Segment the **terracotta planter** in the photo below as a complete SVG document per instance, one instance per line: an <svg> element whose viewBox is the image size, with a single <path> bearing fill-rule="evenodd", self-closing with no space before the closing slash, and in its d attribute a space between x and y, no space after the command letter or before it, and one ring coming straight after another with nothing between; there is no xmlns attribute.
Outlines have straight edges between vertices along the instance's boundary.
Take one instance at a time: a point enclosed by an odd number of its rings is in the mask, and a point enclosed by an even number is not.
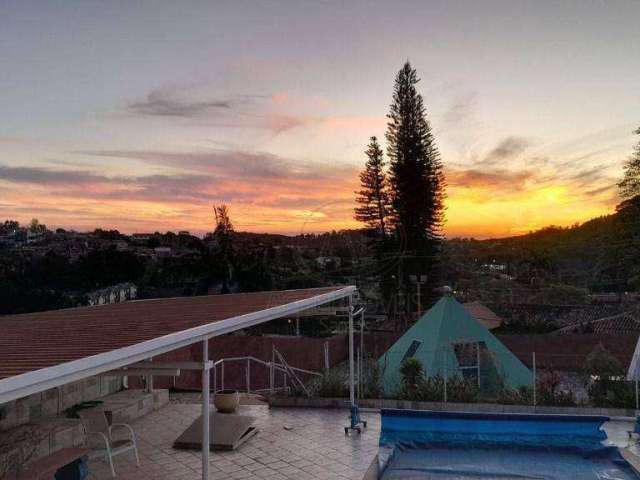
<svg viewBox="0 0 640 480"><path fill-rule="evenodd" d="M218 412L223 413L232 413L236 410L239 405L239 395L238 391L234 390L221 390L216 392L214 396L214 405Z"/></svg>

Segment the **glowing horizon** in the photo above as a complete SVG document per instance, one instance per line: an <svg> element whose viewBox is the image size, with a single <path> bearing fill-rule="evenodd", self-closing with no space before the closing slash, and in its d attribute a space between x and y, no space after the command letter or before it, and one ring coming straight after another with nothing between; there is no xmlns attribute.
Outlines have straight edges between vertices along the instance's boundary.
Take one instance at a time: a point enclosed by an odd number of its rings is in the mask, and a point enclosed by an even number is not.
<svg viewBox="0 0 640 480"><path fill-rule="evenodd" d="M199 234L212 230L212 204L226 203L238 231L296 234L360 227L353 219L354 196L368 138L374 134L384 143L385 119L397 70L408 57L422 78L420 87L441 154L448 183L446 236L500 237L521 234L550 225L567 226L613 212L618 200L616 183L638 137L631 133L640 123L636 100L640 97L640 58L635 51L640 35L634 23L640 8L636 2L539 4L491 0L491 9L473 2L406 2L401 5L348 3L337 8L292 2L241 9L235 2L185 7L166 2L113 5L101 2L56 6L35 2L9 2L0 16L0 100L4 116L0 126L0 219L15 219L25 224L33 217L50 226L83 230L114 228L126 233L187 230Z"/></svg>

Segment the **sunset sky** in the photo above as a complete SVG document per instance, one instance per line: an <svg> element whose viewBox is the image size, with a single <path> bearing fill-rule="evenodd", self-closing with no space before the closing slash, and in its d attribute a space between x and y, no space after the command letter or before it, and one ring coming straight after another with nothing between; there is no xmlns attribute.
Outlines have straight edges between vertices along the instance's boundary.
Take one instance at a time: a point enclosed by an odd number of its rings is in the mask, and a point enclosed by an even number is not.
<svg viewBox="0 0 640 480"><path fill-rule="evenodd" d="M363 152L371 134L383 138L395 74L408 58L422 77L419 84L443 159L448 186L446 235L484 237L515 235L550 224L568 225L611 212L618 200L615 185L638 137L632 133L640 124L640 2L636 0L522 1L246 1L3 1L0 7L0 217L27 222L35 216L52 228L117 228L124 232L187 230L200 234L212 228L212 203L228 203L237 230L294 234L357 227L352 214L358 172L366 161Z"/></svg>

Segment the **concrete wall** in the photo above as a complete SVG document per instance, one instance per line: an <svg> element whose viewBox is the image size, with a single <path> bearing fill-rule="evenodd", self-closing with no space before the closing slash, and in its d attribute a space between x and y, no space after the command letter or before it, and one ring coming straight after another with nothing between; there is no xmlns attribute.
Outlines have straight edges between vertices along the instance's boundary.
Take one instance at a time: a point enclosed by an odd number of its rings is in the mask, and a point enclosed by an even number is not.
<svg viewBox="0 0 640 480"><path fill-rule="evenodd" d="M33 423L45 417L51 417L60 415L68 408L78 403L96 399L118 391L122 389L122 379L117 377L98 376L65 385L0 405L0 432L28 423Z"/></svg>
<svg viewBox="0 0 640 480"><path fill-rule="evenodd" d="M267 362L272 360L272 347L277 348L290 366L313 371L322 371L324 367L324 343L329 342L329 351L330 367L345 360L348 354L346 335L341 335L328 338L317 338L286 336L250 336L228 335L214 338L209 341L210 360L216 361L223 358L251 356ZM201 390L201 371L182 371L180 376L174 378L164 377L154 377L154 388L176 388L188 390ZM196 344L153 358L156 362L187 361L202 361L202 344ZM226 363L225 370L225 388L246 389L246 362ZM252 363L250 369L252 390L269 388L269 374L266 367ZM130 388L139 388L143 385L139 377L129 377ZM218 366L218 388L222 387L220 377L221 373ZM213 389L213 372L210 380ZM279 378L276 383L281 384L283 379Z"/></svg>

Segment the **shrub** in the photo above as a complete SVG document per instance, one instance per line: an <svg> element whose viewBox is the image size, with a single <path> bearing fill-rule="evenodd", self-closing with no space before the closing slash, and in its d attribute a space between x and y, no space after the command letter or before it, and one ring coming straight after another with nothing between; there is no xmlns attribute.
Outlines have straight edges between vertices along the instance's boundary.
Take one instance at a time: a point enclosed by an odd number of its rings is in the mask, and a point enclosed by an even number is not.
<svg viewBox="0 0 640 480"><path fill-rule="evenodd" d="M425 401L443 401L444 395L443 396L444 388L444 381L442 377L438 376L433 376L435 377L421 378L416 388L413 392L413 398L407 398L408 400Z"/></svg>
<svg viewBox="0 0 640 480"><path fill-rule="evenodd" d="M522 386L517 389L505 388L501 389L495 399L495 401L500 404L511 405L533 405L533 387Z"/></svg>
<svg viewBox="0 0 640 480"><path fill-rule="evenodd" d="M634 388L632 383L625 381L625 370L619 360L599 343L587 357L585 364L585 382L587 386L587 390L591 403L597 407L612 407L631 408L635 406Z"/></svg>
<svg viewBox="0 0 640 480"><path fill-rule="evenodd" d="M536 401L537 405L556 406L575 406L576 403L574 394L572 390L564 391L558 390L561 383L561 377L559 373L554 371L542 373L537 382Z"/></svg>
<svg viewBox="0 0 640 480"><path fill-rule="evenodd" d="M369 357L363 361L363 365L362 394L363 398L381 398L383 391L382 385L383 369L374 358Z"/></svg>
<svg viewBox="0 0 640 480"><path fill-rule="evenodd" d="M479 389L476 381L463 379L461 376L455 376L447 380L447 400L451 402L468 403L472 403L478 401L479 397Z"/></svg>
<svg viewBox="0 0 640 480"><path fill-rule="evenodd" d="M343 368L334 368L323 373L322 377L314 380L309 386L312 394L319 397L328 397L332 398L349 396L349 390L347 377Z"/></svg>
<svg viewBox="0 0 640 480"><path fill-rule="evenodd" d="M402 361L400 372L402 376L402 382L404 387L413 388L417 388L424 375L424 370L421 362L417 358L409 357Z"/></svg>
<svg viewBox="0 0 640 480"><path fill-rule="evenodd" d="M395 397L403 400L433 402L444 402L444 380L442 376L437 375L432 377L420 377L415 384L405 382L396 393ZM467 403L471 403L478 400L478 391L477 384L472 381L466 380L459 376L455 376L447 379L447 401L452 402Z"/></svg>

